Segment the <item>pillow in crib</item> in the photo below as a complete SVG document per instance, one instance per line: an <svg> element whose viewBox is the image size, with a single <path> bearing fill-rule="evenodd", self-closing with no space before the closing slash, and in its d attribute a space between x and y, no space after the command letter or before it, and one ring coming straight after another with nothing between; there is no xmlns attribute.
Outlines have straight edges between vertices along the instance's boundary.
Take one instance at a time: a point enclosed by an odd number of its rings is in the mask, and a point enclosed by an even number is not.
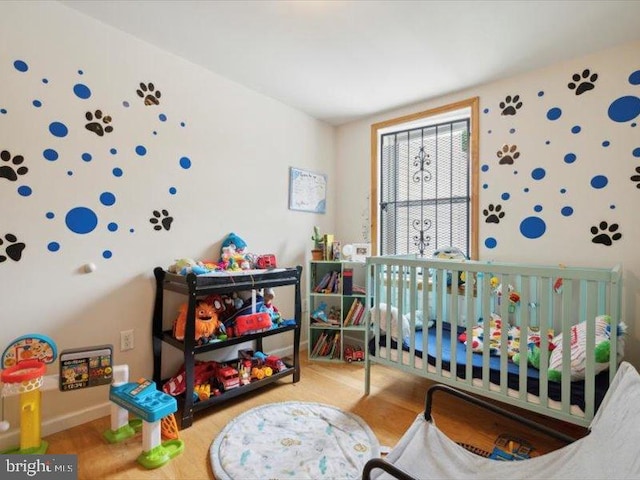
<svg viewBox="0 0 640 480"><path fill-rule="evenodd" d="M570 368L571 381L581 380L585 379L586 357L586 323L582 322L571 327L570 332L571 338L570 347L571 370ZM595 372L598 373L607 369L610 355L611 325L610 327L611 318L609 315L602 315L595 318ZM562 355L563 347L562 342L563 334L559 333L553 340L554 347L549 360L549 380L560 381L562 369ZM625 322L620 322L617 331L617 349L618 363L623 359L625 336L627 328Z"/></svg>
<svg viewBox="0 0 640 480"><path fill-rule="evenodd" d="M521 335L521 328L517 326L512 326L509 331L509 337L510 341L508 347L508 353L509 357L513 357L516 354L520 353ZM535 345L539 347L541 343L540 329L537 327L529 327L526 342L524 342L525 350L527 345ZM554 340L554 329L547 329L548 347L549 351L552 351L555 347L553 342Z"/></svg>
<svg viewBox="0 0 640 480"><path fill-rule="evenodd" d="M380 321L380 328L381 332L386 333L387 325L387 315L390 315L391 331L391 338L397 341L398 339L399 328L398 323L398 309L393 306L389 306L385 303L381 303L376 307L372 307L370 311L370 317L372 322L378 319L378 311L379 309ZM403 343L409 343L410 331L410 324L405 314L402 319L402 339Z"/></svg>

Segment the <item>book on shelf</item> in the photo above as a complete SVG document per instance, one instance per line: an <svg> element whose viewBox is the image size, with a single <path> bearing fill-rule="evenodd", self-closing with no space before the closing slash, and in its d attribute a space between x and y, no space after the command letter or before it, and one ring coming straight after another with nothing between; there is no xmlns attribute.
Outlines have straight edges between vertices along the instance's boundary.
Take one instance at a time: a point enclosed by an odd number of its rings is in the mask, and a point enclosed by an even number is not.
<svg viewBox="0 0 640 480"><path fill-rule="evenodd" d="M353 315L352 325L357 326L361 324L362 317L364 313L364 306L362 302L358 302L358 304L356 310Z"/></svg>
<svg viewBox="0 0 640 480"><path fill-rule="evenodd" d="M314 290L315 293L322 293L323 291L327 286L331 278L331 273L333 272L327 272L321 279L315 287Z"/></svg>
<svg viewBox="0 0 640 480"><path fill-rule="evenodd" d="M359 301L358 299L355 299L352 303L344 319L343 324L345 327L348 326L353 323L353 314L356 308Z"/></svg>
<svg viewBox="0 0 640 480"><path fill-rule="evenodd" d="M352 295L353 289L353 269L349 268L345 268L343 271L343 287L342 289L343 295Z"/></svg>

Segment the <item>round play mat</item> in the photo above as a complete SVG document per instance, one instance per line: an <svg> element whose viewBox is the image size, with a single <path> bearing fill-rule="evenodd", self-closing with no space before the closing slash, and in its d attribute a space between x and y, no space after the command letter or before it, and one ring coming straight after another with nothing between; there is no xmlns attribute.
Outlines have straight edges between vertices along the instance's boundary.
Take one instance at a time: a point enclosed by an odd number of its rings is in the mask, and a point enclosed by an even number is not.
<svg viewBox="0 0 640 480"><path fill-rule="evenodd" d="M373 432L360 417L332 406L316 403L294 402L284 402L264 405L251 409L232 420L216 437L210 448L210 457L214 476L219 480L242 480L276 478L307 479L335 479L360 478L364 464L371 458L380 456L380 445Z"/></svg>

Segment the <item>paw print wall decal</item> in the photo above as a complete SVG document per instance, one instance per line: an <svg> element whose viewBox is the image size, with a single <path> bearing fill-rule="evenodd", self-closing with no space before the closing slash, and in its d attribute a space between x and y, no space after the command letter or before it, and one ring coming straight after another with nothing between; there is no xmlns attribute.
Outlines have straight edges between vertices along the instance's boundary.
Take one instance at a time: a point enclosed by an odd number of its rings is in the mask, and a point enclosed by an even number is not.
<svg viewBox="0 0 640 480"><path fill-rule="evenodd" d="M636 186L639 190L640 188L640 166L638 167L636 167L635 170L638 175L633 175L629 178L632 182L636 182Z"/></svg>
<svg viewBox="0 0 640 480"><path fill-rule="evenodd" d="M0 154L0 159L1 163L0 168L0 178L4 178L12 182L17 181L19 177L27 174L28 170L27 166L19 166L24 162L24 157L21 155L16 155L12 157L11 153L4 149Z"/></svg>
<svg viewBox="0 0 640 480"><path fill-rule="evenodd" d="M164 230L169 231L173 221L173 217L169 216L169 212L165 209L160 210L162 211L153 210L153 216L149 220L152 225L154 225L153 229L157 231Z"/></svg>
<svg viewBox="0 0 640 480"><path fill-rule="evenodd" d="M592 226L590 230L593 235L592 242L598 244L609 246L613 245L613 241L616 241L623 237L622 236L621 232L617 232L619 225L614 223L610 225L605 221L601 221L598 226Z"/></svg>
<svg viewBox="0 0 640 480"><path fill-rule="evenodd" d="M8 233L4 235L4 241L0 237L0 263L5 262L8 258L15 261L19 261L21 259L22 253L26 246L24 243L18 242L17 238L14 234Z"/></svg>
<svg viewBox="0 0 640 480"><path fill-rule="evenodd" d="M517 145L511 145L504 144L502 149L497 152L497 156L499 160L499 165L510 165L514 164L514 160L515 160L521 155L517 150Z"/></svg>
<svg viewBox="0 0 640 480"><path fill-rule="evenodd" d="M109 124L112 120L111 116L107 115L103 115L102 111L98 109L94 113L90 112L86 112L85 116L89 123L85 125L86 129L93 132L102 137L105 133L109 133L113 131L113 127ZM103 128L103 124L105 125Z"/></svg>
<svg viewBox="0 0 640 480"><path fill-rule="evenodd" d="M512 97L508 95L503 102L500 102L499 106L502 111L500 115L516 115L517 111L521 108L523 104L520 100L519 94Z"/></svg>
<svg viewBox="0 0 640 480"><path fill-rule="evenodd" d="M577 96L595 88L594 82L598 79L598 74L596 73L591 74L590 69L584 69L582 74L578 73L573 74L572 79L573 81L568 84L568 88L571 90L575 90L575 95Z"/></svg>
<svg viewBox="0 0 640 480"><path fill-rule="evenodd" d="M144 103L146 106L155 105L159 105L159 100L161 96L161 92L159 90L155 90L154 84L150 82L149 84L140 83L140 88L136 90L138 96L144 99Z"/></svg>
<svg viewBox="0 0 640 480"><path fill-rule="evenodd" d="M483 210L483 214L485 217L485 223L494 223L498 224L502 218L504 218L505 214L502 210L502 206L498 204L498 205L489 204L487 208Z"/></svg>

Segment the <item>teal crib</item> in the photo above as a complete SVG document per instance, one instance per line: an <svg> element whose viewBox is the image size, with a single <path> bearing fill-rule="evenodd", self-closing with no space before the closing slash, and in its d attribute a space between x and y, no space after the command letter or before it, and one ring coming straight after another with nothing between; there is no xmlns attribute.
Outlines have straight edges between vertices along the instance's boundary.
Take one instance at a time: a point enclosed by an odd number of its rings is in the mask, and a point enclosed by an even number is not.
<svg viewBox="0 0 640 480"><path fill-rule="evenodd" d="M373 306L365 339L367 350L365 361L365 393L369 395L372 364L381 364L522 408L586 427L591 421L622 359L625 327L621 317L621 267L605 268L587 268L466 261L385 256L367 258L367 286L368 304ZM603 360L602 339L610 336L608 359Z"/></svg>

